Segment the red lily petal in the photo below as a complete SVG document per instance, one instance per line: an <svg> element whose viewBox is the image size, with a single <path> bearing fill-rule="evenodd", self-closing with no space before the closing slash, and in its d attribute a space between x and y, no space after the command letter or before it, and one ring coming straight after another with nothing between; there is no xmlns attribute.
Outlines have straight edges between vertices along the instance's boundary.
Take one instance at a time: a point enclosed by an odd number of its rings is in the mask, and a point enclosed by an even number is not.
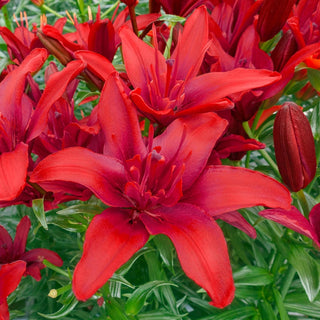
<svg viewBox="0 0 320 320"><path fill-rule="evenodd" d="M81 60L85 63L88 70L89 70L98 76L102 79L107 79L111 73L116 72L116 71L112 64L108 59L101 55L95 52L82 50L78 50L80 51L75 52L75 57Z"/></svg>
<svg viewBox="0 0 320 320"><path fill-rule="evenodd" d="M125 160L130 159L138 154L145 156L146 152L146 148L142 139L140 127L136 110L126 93L118 77L111 75L106 81L99 103L99 118L106 142L105 147L105 154L112 156L116 158Z"/></svg>
<svg viewBox="0 0 320 320"><path fill-rule="evenodd" d="M291 57L285 65L281 71L281 76L282 76L281 80L269 86L264 90L264 94L260 99L262 101L274 96L278 93L284 88L294 75L295 67L300 63L320 49L320 43L316 43L307 46L302 49L298 51L293 55Z"/></svg>
<svg viewBox="0 0 320 320"><path fill-rule="evenodd" d="M316 242L319 247L320 246L317 235L311 224L309 222L295 206L291 206L290 210L286 210L278 208L272 209L263 210L258 214L265 218L276 222L277 223L284 225L284 226L293 230L308 237Z"/></svg>
<svg viewBox="0 0 320 320"><path fill-rule="evenodd" d="M183 176L183 188L184 190L188 189L203 170L215 144L222 134L227 126L227 121L212 113L208 113L206 114L201 114L196 117L185 118L184 120L178 119L171 123L164 132L164 133L154 139L153 147L160 146L161 148L160 154L165 157L166 161L171 162L179 167L183 162L185 165L185 170Z"/></svg>
<svg viewBox="0 0 320 320"><path fill-rule="evenodd" d="M148 96L148 91L147 84L152 77L153 79L151 67L154 67L155 70L153 70L158 76L166 73L167 67L165 59L161 53L157 50L138 38L128 27L122 27L120 30L120 35L122 42L123 55L125 63L128 76L134 88L141 88L143 97Z"/></svg>
<svg viewBox="0 0 320 320"><path fill-rule="evenodd" d="M25 252L27 239L31 224L30 220L28 216L24 216L20 221L16 229L16 233L13 244L13 248L15 257L17 259Z"/></svg>
<svg viewBox="0 0 320 320"><path fill-rule="evenodd" d="M187 20L183 29L183 34L179 37L178 44L172 55L171 59L175 60L172 73L174 76L172 81L183 80L196 76L199 71L202 62L205 54L205 48L208 42L208 14L205 6L201 6L195 10Z"/></svg>
<svg viewBox="0 0 320 320"><path fill-rule="evenodd" d="M251 89L265 86L277 81L280 79L279 73L266 70L247 69L238 68L233 70L224 72L214 72L200 75L191 79L185 85L185 92L186 94L185 101L188 101L184 108L190 108L195 106L212 105L214 102L231 94Z"/></svg>
<svg viewBox="0 0 320 320"><path fill-rule="evenodd" d="M9 313L7 301L2 302L4 303L0 303L0 320L10 320L10 315ZM0 6L1 8L1 4Z"/></svg>
<svg viewBox="0 0 320 320"><path fill-rule="evenodd" d="M311 225L314 229L317 235L318 240L320 243L320 204L316 204L311 210L309 216L310 223Z"/></svg>
<svg viewBox="0 0 320 320"><path fill-rule="evenodd" d="M60 151L54 154L50 155L40 162L33 172L30 177L30 181L38 183L53 181L68 181L78 183L90 189L99 198L107 204L113 206L127 207L129 204L122 196L121 189L122 191L126 182L124 169L121 163L116 159L103 155L95 153L87 149L79 147L72 147Z"/></svg>
<svg viewBox="0 0 320 320"><path fill-rule="evenodd" d="M104 285L117 269L131 258L134 253L144 246L150 236L140 221L131 222L131 219L129 215L130 211L122 209L108 208L102 213L94 217L89 226L86 233L83 252L81 259L75 269L73 279L73 290L76 296L80 300L85 300L91 297L100 287Z"/></svg>
<svg viewBox="0 0 320 320"><path fill-rule="evenodd" d="M13 242L11 237L7 230L2 226L0 224L0 264L12 260L11 258L12 252Z"/></svg>
<svg viewBox="0 0 320 320"><path fill-rule="evenodd" d="M41 278L40 270L46 267L45 266L42 262L45 258L47 260L54 265L60 267L63 265L63 261L57 253L50 250L41 248L37 248L26 252L20 256L20 259L26 262L27 262L27 267L25 273L25 275L29 275L33 277L35 280L39 281Z"/></svg>
<svg viewBox="0 0 320 320"><path fill-rule="evenodd" d="M231 211L233 212L228 212L220 215L216 218L222 220L231 225L241 230L247 234L251 238L255 239L257 235L256 231L252 225L248 223L246 219L237 211Z"/></svg>
<svg viewBox="0 0 320 320"><path fill-rule="evenodd" d="M23 261L20 260L7 264L0 265L0 304L5 303L8 296L9 295L14 291L20 282L26 267L26 263Z"/></svg>
<svg viewBox="0 0 320 320"><path fill-rule="evenodd" d="M21 101L22 97L25 87L25 79L29 73L33 73L39 70L45 61L47 57L47 51L44 49L34 49L27 57L18 68L9 73L6 77L1 83L0 87L1 107L1 114L9 120L15 119L16 123L21 116Z"/></svg>
<svg viewBox="0 0 320 320"><path fill-rule="evenodd" d="M260 205L270 207L278 207L289 210L291 201L290 193L285 186L272 178L259 172L240 167L222 166L217 165L208 167L188 191L184 195L184 202L188 202L202 208L215 217L222 213L233 211L242 208L256 206Z"/></svg>
<svg viewBox="0 0 320 320"><path fill-rule="evenodd" d="M160 216L158 219L146 214L141 214L141 219L151 234L165 234L171 239L176 249L180 263L187 276L193 280L207 291L212 300L211 304L219 308L222 308L230 304L234 296L234 287L231 268L226 243L222 232L217 223L211 218L205 214L200 209L189 204L181 203L171 208L162 207L154 212Z"/></svg>
<svg viewBox="0 0 320 320"><path fill-rule="evenodd" d="M0 155L0 198L1 201L7 201L15 199L21 193L25 186L26 182L28 163L28 145L21 143L17 145L15 150L11 152L5 152Z"/></svg>
<svg viewBox="0 0 320 320"><path fill-rule="evenodd" d="M58 100L62 96L66 89L69 83L83 70L85 66L83 62L78 60L70 62L62 71L52 74L49 79L47 83L44 91L32 117L30 123L27 138L28 142L36 137L44 130L47 120L48 112L54 102Z"/></svg>

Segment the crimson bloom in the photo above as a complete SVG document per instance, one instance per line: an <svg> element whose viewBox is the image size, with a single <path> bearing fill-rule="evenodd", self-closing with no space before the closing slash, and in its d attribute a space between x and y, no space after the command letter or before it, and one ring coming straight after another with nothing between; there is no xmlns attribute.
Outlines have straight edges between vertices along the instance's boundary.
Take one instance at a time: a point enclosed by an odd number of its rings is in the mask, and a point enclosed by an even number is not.
<svg viewBox="0 0 320 320"><path fill-rule="evenodd" d="M13 241L10 235L6 229L0 225L0 319L9 320L8 306L6 300L7 296L15 290L23 276L29 275L38 281L41 279L40 270L46 266L41 262L45 259L57 266L62 266L63 262L58 254L50 250L39 248L26 251L26 244L29 230L31 226L30 219L26 216L21 219L21 220L17 227L15 237Z"/></svg>
<svg viewBox="0 0 320 320"><path fill-rule="evenodd" d="M8 320L10 319L7 301L7 297L17 288L24 273L26 268L26 262L19 260L14 262L6 264L0 264L0 320Z"/></svg>
<svg viewBox="0 0 320 320"><path fill-rule="evenodd" d="M274 145L276 158L280 173L284 182L289 188L291 190L296 192L306 187L314 177L316 172L317 164L314 141L311 128L308 120L297 104L292 102L288 102L283 104L282 108L277 113L274 124Z"/></svg>
<svg viewBox="0 0 320 320"><path fill-rule="evenodd" d="M217 140L224 132L227 122L213 113L205 113L193 118L188 117L173 121L162 134L154 138L151 128L147 147L143 141L136 112L121 83L115 76L111 75L107 80L99 102L99 118L105 138L104 154L98 154L81 147L68 148L51 155L42 160L32 173L30 180L50 190L50 183L57 181L71 181L84 185L110 207L92 219L86 234L83 255L74 272L73 289L78 299L85 300L92 296L112 275L126 261L147 242L149 235L164 234L170 238L176 248L181 265L186 274L208 292L214 306L223 308L233 300L234 288L226 243L222 231L212 217L244 207L259 205L289 209L291 199L288 190L278 182L260 173L239 167L217 166L207 166L207 161Z"/></svg>
<svg viewBox="0 0 320 320"><path fill-rule="evenodd" d="M157 42L153 48L135 36L129 28L122 28L119 33L122 40L123 55L128 77L134 89L130 96L141 114L153 121L165 126L178 117L185 116L196 113L229 109L233 107L233 103L225 97L242 91L264 86L281 79L278 73L265 70L252 70L239 68L226 72L213 72L197 76L208 46L208 15L205 6L203 6L196 9L186 22L182 34L179 38L178 43L170 59L166 60L157 47Z"/></svg>

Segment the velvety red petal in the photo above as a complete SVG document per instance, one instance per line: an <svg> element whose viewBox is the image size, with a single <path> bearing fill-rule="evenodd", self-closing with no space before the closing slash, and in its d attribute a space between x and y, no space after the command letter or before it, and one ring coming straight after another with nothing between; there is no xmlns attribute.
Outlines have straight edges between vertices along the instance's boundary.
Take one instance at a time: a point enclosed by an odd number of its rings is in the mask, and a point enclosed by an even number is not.
<svg viewBox="0 0 320 320"><path fill-rule="evenodd" d="M184 26L182 35L179 37L177 46L172 55L171 59L175 60L172 73L174 81L179 80L184 80L187 78L191 78L197 75L205 54L205 48L209 40L208 37L208 14L205 6L201 6L195 10L187 20Z"/></svg>
<svg viewBox="0 0 320 320"><path fill-rule="evenodd" d="M16 229L16 234L14 239L13 246L14 254L16 259L19 259L20 255L21 255L25 252L28 234L31 226L31 224L30 220L28 216L24 216L20 221Z"/></svg>
<svg viewBox="0 0 320 320"><path fill-rule="evenodd" d="M2 302L4 303L0 303L0 320L10 320L10 315L9 313L7 301Z"/></svg>
<svg viewBox="0 0 320 320"><path fill-rule="evenodd" d="M152 213L159 214L159 219L146 214L142 214L141 218L146 227L151 234L165 234L171 239L176 249L180 263L187 276L189 277L206 290L212 300L211 304L219 308L222 308L230 304L234 296L234 287L227 247L223 234L217 223L199 209L189 204L181 203L171 208L162 207Z"/></svg>
<svg viewBox="0 0 320 320"><path fill-rule="evenodd" d="M320 204L316 204L311 210L309 216L310 223L314 230L317 235L318 240L320 243Z"/></svg>
<svg viewBox="0 0 320 320"><path fill-rule="evenodd" d="M95 52L82 50L78 50L80 51L75 52L75 57L81 60L86 63L86 68L98 76L102 79L107 79L111 73L116 72L116 71L112 64L108 59L101 55Z"/></svg>
<svg viewBox="0 0 320 320"><path fill-rule="evenodd" d="M88 188L99 198L107 204L114 206L126 207L130 204L122 197L122 191L126 182L125 171L121 163L116 159L103 155L95 153L87 149L79 147L72 147L60 151L47 157L39 163L30 176L30 181L38 183L53 181L68 181L78 183Z"/></svg>
<svg viewBox="0 0 320 320"><path fill-rule="evenodd" d="M316 242L318 246L320 246L317 235L315 231L309 221L302 214L295 206L291 206L290 210L286 210L278 208L272 209L263 210L258 214L265 218L276 222L285 226L286 227L291 229L312 239Z"/></svg>
<svg viewBox="0 0 320 320"><path fill-rule="evenodd" d="M25 80L28 74L38 71L41 67L45 61L47 57L47 51L44 49L34 49L26 58L19 67L9 73L0 85L1 108L0 110L2 115L10 121L14 119L17 121L21 115L20 109L22 96L25 88Z"/></svg>
<svg viewBox="0 0 320 320"><path fill-rule="evenodd" d="M241 230L247 234L251 238L255 239L257 235L255 230L253 226L249 224L246 220L240 213L236 211L231 211L233 212L229 212L222 214L221 214L216 218L222 220L231 225Z"/></svg>
<svg viewBox="0 0 320 320"><path fill-rule="evenodd" d="M227 121L212 113L208 113L206 114L200 114L195 117L191 117L182 119L178 119L171 123L163 133L155 138L153 142L153 147L160 146L161 148L160 154L164 156L167 161L178 166L185 164L185 169L182 180L183 180L183 189L185 190L190 187L195 180L200 174L204 168L214 146L216 142L223 133L227 125Z"/></svg>
<svg viewBox="0 0 320 320"><path fill-rule="evenodd" d="M195 77L186 82L185 87L185 98L186 104L184 108L190 108L195 106L212 105L215 101L234 93L261 87L274 83L280 79L279 73L266 70L246 69L238 68L230 71L220 72L212 72Z"/></svg>
<svg viewBox="0 0 320 320"><path fill-rule="evenodd" d="M143 156L146 154L146 148L142 139L139 122L136 110L131 101L125 92L123 87L118 77L114 75L110 75L107 79L100 98L98 110L101 127L103 131L106 142L105 144L104 153L119 159L125 160L130 159L136 155L139 154Z"/></svg>
<svg viewBox="0 0 320 320"><path fill-rule="evenodd" d="M1 180L0 189L0 201L6 201L15 199L23 190L25 186L26 182L28 163L28 145L21 143L17 145L15 150L11 152L5 152L0 155L0 182Z"/></svg>
<svg viewBox="0 0 320 320"><path fill-rule="evenodd" d="M15 290L18 285L19 284L24 272L25 272L26 264L24 261L19 260L8 264L4 264L0 265L0 304L6 302L6 298Z"/></svg>
<svg viewBox="0 0 320 320"><path fill-rule="evenodd" d="M30 141L36 137L43 131L45 127L47 122L48 112L54 102L58 100L62 96L66 89L68 84L78 75L79 75L85 66L83 62L78 60L74 60L76 61L71 61L68 65L59 72L57 72L51 75L42 94L41 98L38 103L34 113L31 119L27 136L27 141Z"/></svg>
<svg viewBox="0 0 320 320"><path fill-rule="evenodd" d="M289 210L291 201L290 193L285 186L272 178L259 172L240 167L222 166L209 166L200 177L184 195L184 202L189 202L202 208L215 217L222 213L233 211L242 208L256 206L260 205L270 207L278 207Z"/></svg>
<svg viewBox="0 0 320 320"><path fill-rule="evenodd" d="M102 213L94 217L89 226L86 233L83 252L81 259L75 269L73 279L73 290L76 296L80 300L85 300L91 297L100 287L104 285L117 269L131 258L134 253L144 246L150 236L140 221L136 221L132 223L129 215L130 211L128 210L113 208L108 208Z"/></svg>
<svg viewBox="0 0 320 320"><path fill-rule="evenodd" d="M12 261L12 252L13 242L11 237L7 230L2 226L0 224L0 263L3 263L8 261Z"/></svg>
<svg viewBox="0 0 320 320"><path fill-rule="evenodd" d="M25 275L29 275L36 279L38 282L41 278L40 270L46 267L45 266L42 262L45 259L49 261L52 264L56 266L60 267L63 265L63 261L57 253L47 249L41 248L37 248L26 252L20 256L20 259L26 262L27 263L27 267L25 273Z"/></svg>
<svg viewBox="0 0 320 320"><path fill-rule="evenodd" d="M148 93L147 83L153 78L151 67L158 76L165 73L167 70L166 62L162 54L154 48L138 38L128 27L124 27L120 29L120 35L122 43L123 56L128 76L134 88L141 88L142 92L142 96L145 97Z"/></svg>

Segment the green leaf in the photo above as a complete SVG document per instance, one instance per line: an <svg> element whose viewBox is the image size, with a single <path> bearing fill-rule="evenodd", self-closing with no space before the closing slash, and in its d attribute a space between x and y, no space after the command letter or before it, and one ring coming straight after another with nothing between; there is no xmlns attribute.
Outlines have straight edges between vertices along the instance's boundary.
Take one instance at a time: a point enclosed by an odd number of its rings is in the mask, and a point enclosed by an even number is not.
<svg viewBox="0 0 320 320"><path fill-rule="evenodd" d="M320 91L320 71L315 69L309 68L307 70L308 77L310 82L314 89L317 89L315 90Z"/></svg>
<svg viewBox="0 0 320 320"><path fill-rule="evenodd" d="M317 295L320 289L319 272L319 266L316 260L315 260L307 253L303 247L295 245L291 245L289 254L288 259L289 261L296 270L298 274L303 287L308 297L309 301L313 301Z"/></svg>
<svg viewBox="0 0 320 320"><path fill-rule="evenodd" d="M57 211L57 214L62 215L66 215L64 216L78 214L84 213L85 214L92 214L94 215L99 214L105 209L97 205L83 204L79 204L77 205L70 206L64 209Z"/></svg>
<svg viewBox="0 0 320 320"><path fill-rule="evenodd" d="M44 207L44 199L42 198L38 199L34 199L32 202L32 205L33 211L36 217L44 229L48 230L48 227L45 214Z"/></svg>
<svg viewBox="0 0 320 320"><path fill-rule="evenodd" d="M280 317L281 320L289 320L288 314L285 308L283 300L281 295L279 291L275 288L273 288L273 293L279 313Z"/></svg>
<svg viewBox="0 0 320 320"><path fill-rule="evenodd" d="M109 317L113 320L128 320L128 318L124 312L124 311L122 307L118 302L117 300L111 297L109 297L106 301L106 307Z"/></svg>
<svg viewBox="0 0 320 320"><path fill-rule="evenodd" d="M262 268L251 266L246 266L234 272L233 275L236 287L237 286L264 286L269 284L273 282L274 281L273 277L269 272L268 270Z"/></svg>
<svg viewBox="0 0 320 320"><path fill-rule="evenodd" d="M63 307L56 312L51 314L47 314L39 313L38 314L45 318L50 319L59 319L64 317L70 313L76 306L78 303L78 299L77 301L76 297L72 296L72 297L68 302L63 305Z"/></svg>
<svg viewBox="0 0 320 320"><path fill-rule="evenodd" d="M169 14L163 14L162 16L157 19L160 21L164 21L175 24L178 23L184 23L186 19L186 18L175 15Z"/></svg>
<svg viewBox="0 0 320 320"><path fill-rule="evenodd" d="M161 311L159 310L155 311L153 311L145 313L140 314L136 317L140 320L178 320L182 319L183 316L179 315L175 315L171 314L164 310Z"/></svg>
<svg viewBox="0 0 320 320"><path fill-rule="evenodd" d="M261 315L261 319L266 320L277 320L277 318L273 309L271 305L265 300L263 300L259 302L259 308Z"/></svg>
<svg viewBox="0 0 320 320"><path fill-rule="evenodd" d="M284 304L286 308L289 312L293 312L301 314L312 317L313 318L320 318L320 301L316 301L310 303L304 293L295 293L288 295L287 298L286 297Z"/></svg>
<svg viewBox="0 0 320 320"><path fill-rule="evenodd" d="M176 286L176 285L170 282L162 281L152 281L142 285L132 293L126 304L125 309L126 313L130 315L136 315L141 310L145 303L148 297L152 292L152 291L158 287L163 286Z"/></svg>
<svg viewBox="0 0 320 320"><path fill-rule="evenodd" d="M249 307L235 308L233 310L225 311L222 313L218 315L214 315L198 319L199 320L241 320L248 319L251 317L255 316L257 313L256 309L253 307L247 306ZM267 320L267 317L263 319Z"/></svg>

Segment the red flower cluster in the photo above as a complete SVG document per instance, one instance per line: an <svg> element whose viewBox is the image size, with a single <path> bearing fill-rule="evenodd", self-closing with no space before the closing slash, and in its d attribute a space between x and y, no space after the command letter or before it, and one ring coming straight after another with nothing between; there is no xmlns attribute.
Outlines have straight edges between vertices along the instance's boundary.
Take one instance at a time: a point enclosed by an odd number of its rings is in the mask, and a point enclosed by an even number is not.
<svg viewBox="0 0 320 320"><path fill-rule="evenodd" d="M248 137L241 124L253 118L263 102L265 108L272 106L294 75L295 67L307 58L316 59L320 44L311 39L307 29L299 30L289 23L293 18L304 19L302 7L307 5L306 1L286 1L273 13L274 1L164 1L150 1L150 8L188 17L184 25L178 25L171 34L172 47L164 52L160 50L163 27L156 21L160 14L154 13L138 17L132 26L126 19L136 5L136 1L123 1L128 7L114 19L101 19L98 12L95 22L79 23L75 20L76 32L63 34L64 18L53 26L45 25L33 33L28 43L22 43L19 31L14 34L2 26L0 31L15 65L8 68L0 86L0 206L19 204L31 205L33 199L44 198L46 209L56 208L57 204L73 199L86 200L93 194L108 206L104 212L94 217L87 230L82 256L74 272L73 289L77 299L89 299L112 275L123 264L148 241L150 235L165 234L172 240L185 273L208 292L214 306L222 308L231 303L235 291L226 242L216 219L220 219L255 237L255 230L237 210L254 206L264 206L270 208L259 214L312 238L318 244L317 227L291 208L290 191L278 181L257 171L221 164L223 158L240 159L246 151L264 148L264 144ZM275 124L275 148L280 171L286 184L295 192L304 187L314 178L316 158L310 159L309 152L314 139L309 128L307 139L302 130L309 125L300 114L290 116L285 112L301 112L286 105L279 112ZM25 253L26 235L31 223L24 217L17 229L16 239L13 243L4 228L0 228L0 285L0 315L7 314L6 298L17 286L23 274L29 274L38 279L42 264L36 257L43 256L57 265L62 264L57 256L45 249L35 249ZM74 95L80 79L86 81L89 87L101 90L99 102L90 115L79 120L74 115ZM65 66L59 71L55 63L46 64L45 87L42 91L32 76L42 67L51 53ZM262 41L269 40L282 29L284 30L278 43L270 54L260 49ZM126 74L119 73L112 64L116 51L121 45ZM290 145L287 160L280 156L287 140L297 144ZM136 35L139 30L151 36L151 46ZM148 135L141 130L143 120L150 124ZM290 161L298 153L299 161L289 171ZM300 148L308 138L305 149Z"/></svg>

